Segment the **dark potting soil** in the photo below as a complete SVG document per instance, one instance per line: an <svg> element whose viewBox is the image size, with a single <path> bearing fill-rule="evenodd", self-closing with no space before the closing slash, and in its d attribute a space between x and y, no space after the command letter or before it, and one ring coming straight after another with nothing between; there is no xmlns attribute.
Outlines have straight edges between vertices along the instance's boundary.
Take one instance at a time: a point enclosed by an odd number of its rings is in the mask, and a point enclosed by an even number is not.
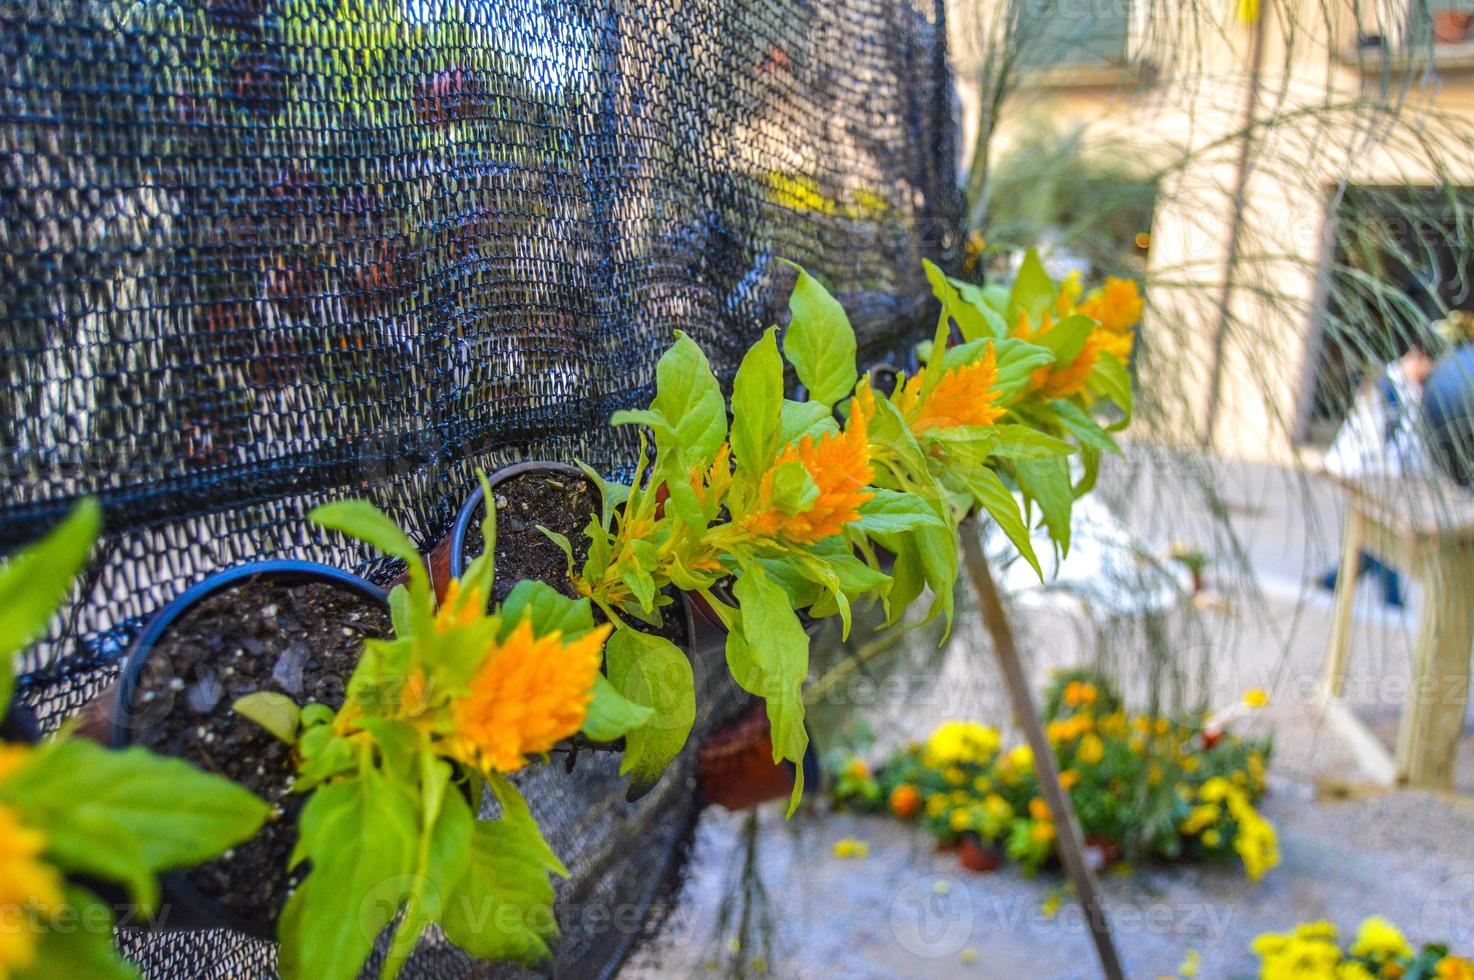
<svg viewBox="0 0 1474 980"><path fill-rule="evenodd" d="M204 600L173 624L153 650L135 689L132 704L136 724L132 742L164 754L180 757L207 771L230 777L274 806L272 817L257 835L216 860L185 872L192 886L244 920L265 924L274 922L289 893L306 869L287 875L287 864L296 840L296 820L306 798L290 791L293 775L291 749L256 724L232 711L238 697L258 691L282 692L301 705L316 701L338 709L366 638L385 638L392 632L387 609L346 588L318 582L289 585L265 579L254 579Z"/></svg>
<svg viewBox="0 0 1474 980"><path fill-rule="evenodd" d="M597 489L584 477L555 472L531 470L512 476L491 488L497 511L496 563L492 602L502 603L516 584L523 579L540 581L571 598L579 597L568 575L568 560L562 550L538 529L539 525L566 537L572 546L575 567L580 567L588 555L588 539L583 532L599 506ZM484 504L475 514L466 537L464 559L467 564L483 552L480 524L484 516Z"/></svg>
<svg viewBox="0 0 1474 980"><path fill-rule="evenodd" d="M579 596L568 576L568 559L561 549L538 529L538 525L566 536L572 547L575 570L587 559L589 541L584 531L600 507L598 489L583 476L532 470L515 475L491 488L497 509L496 559L493 603L502 603L520 580L542 581L572 599ZM684 649L690 643L683 617L677 615L678 605L666 606L665 624L657 628L630 617L625 620L636 629L665 637ZM477 509L466 537L464 561L468 563L483 552L480 527L485 507ZM594 609L596 620L603 621L602 611Z"/></svg>

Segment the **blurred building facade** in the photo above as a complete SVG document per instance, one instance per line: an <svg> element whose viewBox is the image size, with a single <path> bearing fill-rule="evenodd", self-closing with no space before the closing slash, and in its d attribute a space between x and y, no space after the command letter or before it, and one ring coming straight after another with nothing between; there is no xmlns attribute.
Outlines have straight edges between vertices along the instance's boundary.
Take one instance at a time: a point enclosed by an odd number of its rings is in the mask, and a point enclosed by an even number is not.
<svg viewBox="0 0 1474 980"><path fill-rule="evenodd" d="M1467 227L1460 189L1474 186L1474 35L1462 0L1334 0L1330 3L1243 0L1202 7L1180 0L953 0L952 44L964 121L964 148L983 146L994 164L1041 124L1080 132L1097 153L1131 158L1159 187L1143 261L1149 301L1135 370L1150 391L1137 432L1142 436L1246 458L1284 461L1324 445L1365 371L1405 345L1404 325L1428 320L1437 307L1467 307ZM986 229L988 201L974 201L973 219Z"/></svg>

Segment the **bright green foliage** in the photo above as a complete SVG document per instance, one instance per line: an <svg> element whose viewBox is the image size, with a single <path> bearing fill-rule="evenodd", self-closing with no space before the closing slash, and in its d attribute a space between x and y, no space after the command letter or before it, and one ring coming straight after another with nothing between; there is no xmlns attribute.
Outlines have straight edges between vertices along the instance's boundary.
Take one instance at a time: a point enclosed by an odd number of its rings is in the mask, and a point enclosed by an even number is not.
<svg viewBox="0 0 1474 980"><path fill-rule="evenodd" d="M476 956L534 964L544 959L557 932L549 873L564 874L514 787L498 774L551 747L541 718L531 718L511 759L486 740L504 733L497 698L523 698L528 711L569 714L587 703L583 726L601 738L618 738L648 722L651 710L628 700L596 670L607 627L596 628L589 600L570 600L541 582L519 582L496 612L486 609L494 575L495 508L485 508L482 551L437 608L428 575L408 539L388 518L361 501L321 506L310 516L322 525L346 531L409 563L409 582L390 593L395 638L367 641L341 710L314 704L298 708L275 695L247 697L235 708L295 746L300 763L295 789L312 794L302 812L293 866L310 861L310 871L288 903L278 923L284 977L357 977L380 931L398 921L380 975L391 978L404 966L425 929L438 922L452 939ZM514 691L494 671L504 658L553 658L568 674ZM500 819L478 819L475 806L489 788L501 805Z"/></svg>
<svg viewBox="0 0 1474 980"><path fill-rule="evenodd" d="M156 756L138 747L116 752L63 734L36 747L0 746L6 765L0 769L0 809L28 833L40 833L45 843L38 860L61 874L123 885L143 915L153 914L159 903L158 873L201 863L255 834L266 818L268 806L234 782L201 771L180 760ZM88 498L51 535L13 557L0 572L0 718L8 708L13 682L13 656L42 631L84 564L100 528L100 507ZM110 940L111 908L81 886L66 886L59 897L60 905L34 910L18 927L36 931L28 938L36 944L34 962L17 975L22 978L133 977L137 971L114 955ZM94 927L77 928L78 920Z"/></svg>

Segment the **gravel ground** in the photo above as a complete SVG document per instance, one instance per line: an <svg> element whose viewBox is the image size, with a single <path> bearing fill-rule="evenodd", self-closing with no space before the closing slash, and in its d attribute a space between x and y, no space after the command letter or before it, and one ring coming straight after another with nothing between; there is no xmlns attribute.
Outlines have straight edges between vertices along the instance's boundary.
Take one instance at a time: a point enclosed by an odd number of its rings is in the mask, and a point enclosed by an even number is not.
<svg viewBox="0 0 1474 980"><path fill-rule="evenodd" d="M1339 791L1368 779L1350 748L1322 719L1313 693L1329 627L1330 599L1308 584L1330 563L1339 524L1334 497L1313 486L1305 493L1285 489L1294 479L1269 468L1228 464L1216 484L1257 577L1263 600L1216 598L1166 617L1169 655L1188 695L1207 690L1211 704L1233 703L1250 686L1270 689L1273 701L1251 724L1275 736L1269 793L1262 807L1279 832L1283 863L1258 883L1249 883L1238 866L1148 866L1106 875L1103 884L1128 978L1174 976L1189 949L1202 956L1198 976L1210 980L1252 977L1251 938L1308 919L1325 918L1350 931L1367 914L1386 914L1418 941L1448 940L1468 954L1474 946L1474 801L1450 794L1356 789L1343 800ZM1099 976L1079 909L1066 899L1052 916L1044 911L1062 891L1059 876L1024 877L1011 867L984 876L961 870L954 855L935 852L924 834L891 820L822 813L814 805L788 823L775 808L759 813L758 864L776 925L768 970L778 977L1079 978ZM917 661L899 685L866 692L866 717L893 740L916 738L946 716L1001 722L1009 712L978 625L964 610L944 657ZM688 881L663 931L623 973L630 978L709 975L726 952L717 923L722 903L738 878L745 816L712 811L703 818ZM1072 602L1026 601L1014 616L1039 687L1056 666L1106 662L1131 696L1160 665L1132 629ZM1385 742L1391 739L1402 703L1418 593L1408 614L1386 610L1367 586L1358 606L1347 698ZM1152 551L1204 521L1187 494L1117 479L1117 508ZM1460 757L1457 789L1474 792L1474 729L1469 724ZM843 860L832 855L833 842L848 836L869 842L869 857Z"/></svg>
<svg viewBox="0 0 1474 980"><path fill-rule="evenodd" d="M760 865L777 925L770 973L779 977L1084 978L1097 976L1091 944L1078 907L1065 900L1051 916L1044 906L1062 887L1058 876L1023 877L1010 867L985 876L961 870L954 855L936 852L922 833L886 818L834 815L800 818L785 826L777 809L761 812ZM1139 866L1128 877L1109 872L1102 881L1127 977L1173 975L1190 948L1201 954L1200 978L1248 978L1255 971L1248 945L1254 936L1298 919L1326 918L1348 931L1369 913L1389 914L1415 938L1455 937L1474 943L1474 807L1425 794L1402 793L1345 802L1313 804L1299 787L1276 784L1264 810L1280 832L1283 864L1255 885L1233 866ZM707 974L724 949L712 936L745 815L713 814L702 825L693 876L659 940L624 974L640 978ZM832 843L847 836L869 842L869 857L843 860L832 856Z"/></svg>

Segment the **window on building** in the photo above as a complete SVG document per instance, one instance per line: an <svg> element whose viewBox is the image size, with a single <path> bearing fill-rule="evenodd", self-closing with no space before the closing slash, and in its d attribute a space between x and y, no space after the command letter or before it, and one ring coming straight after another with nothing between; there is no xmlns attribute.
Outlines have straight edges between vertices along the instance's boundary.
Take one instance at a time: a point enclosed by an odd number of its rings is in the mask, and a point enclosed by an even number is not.
<svg viewBox="0 0 1474 980"><path fill-rule="evenodd" d="M1017 27L1019 60L1023 66L1036 68L1116 65L1126 62L1131 22L1131 0L1012 0L1018 7Z"/></svg>

